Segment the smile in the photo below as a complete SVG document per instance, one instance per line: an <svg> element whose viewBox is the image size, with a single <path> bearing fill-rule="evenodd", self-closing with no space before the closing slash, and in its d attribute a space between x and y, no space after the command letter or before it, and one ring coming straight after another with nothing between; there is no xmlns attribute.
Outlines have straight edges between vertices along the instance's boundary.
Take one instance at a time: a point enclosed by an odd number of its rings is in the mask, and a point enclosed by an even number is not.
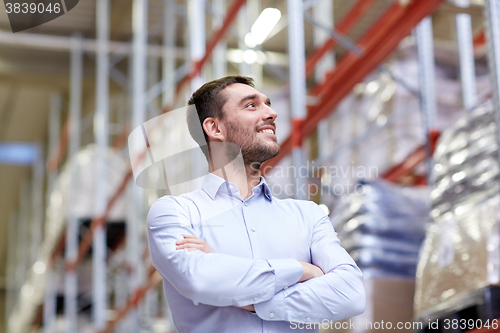
<svg viewBox="0 0 500 333"><path fill-rule="evenodd" d="M265 129L258 132L259 133L264 133L273 134L273 135L275 134L273 130L269 129Z"/></svg>

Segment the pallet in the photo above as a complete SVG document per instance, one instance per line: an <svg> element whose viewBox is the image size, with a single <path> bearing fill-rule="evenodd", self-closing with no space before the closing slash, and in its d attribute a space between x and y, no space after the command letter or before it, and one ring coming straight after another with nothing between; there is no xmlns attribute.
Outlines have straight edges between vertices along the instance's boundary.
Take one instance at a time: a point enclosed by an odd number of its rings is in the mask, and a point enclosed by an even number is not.
<svg viewBox="0 0 500 333"><path fill-rule="evenodd" d="M467 295L458 300L454 300L453 304L447 304L448 306L432 313L430 313L417 319L417 321L422 323L423 330L418 330L418 333L459 333L474 330L484 332L500 332L500 286L488 286ZM486 322L490 327L482 327Z"/></svg>

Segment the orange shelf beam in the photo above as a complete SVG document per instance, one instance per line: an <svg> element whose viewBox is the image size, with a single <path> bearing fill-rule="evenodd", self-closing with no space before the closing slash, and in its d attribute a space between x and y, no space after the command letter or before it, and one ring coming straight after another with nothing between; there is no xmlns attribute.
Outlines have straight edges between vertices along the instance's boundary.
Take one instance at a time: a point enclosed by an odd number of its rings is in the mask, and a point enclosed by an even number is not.
<svg viewBox="0 0 500 333"><path fill-rule="evenodd" d="M429 0L425 1L414 1L406 7L401 6L398 2L394 3L362 39L358 44L364 51L363 55L359 57L355 54L349 53L328 76L324 82L313 89L313 94L319 97L320 101L317 105L308 108L308 115L302 124L300 132L303 138L311 134L322 119L329 115L345 96L350 93L355 84L359 82L379 65L397 46L403 38L410 34L412 29L426 16L432 13L443 0ZM291 152L292 146L290 137L282 142L280 154L263 165L263 174L267 172L285 156Z"/></svg>

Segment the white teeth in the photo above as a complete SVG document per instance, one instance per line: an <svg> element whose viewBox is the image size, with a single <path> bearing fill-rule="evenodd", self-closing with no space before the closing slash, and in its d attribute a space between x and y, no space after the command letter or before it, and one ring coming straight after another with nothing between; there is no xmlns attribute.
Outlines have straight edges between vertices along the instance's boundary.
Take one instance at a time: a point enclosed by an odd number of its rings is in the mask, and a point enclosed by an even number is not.
<svg viewBox="0 0 500 333"><path fill-rule="evenodd" d="M261 133L265 133L274 134L274 131L270 129L265 129L258 132Z"/></svg>

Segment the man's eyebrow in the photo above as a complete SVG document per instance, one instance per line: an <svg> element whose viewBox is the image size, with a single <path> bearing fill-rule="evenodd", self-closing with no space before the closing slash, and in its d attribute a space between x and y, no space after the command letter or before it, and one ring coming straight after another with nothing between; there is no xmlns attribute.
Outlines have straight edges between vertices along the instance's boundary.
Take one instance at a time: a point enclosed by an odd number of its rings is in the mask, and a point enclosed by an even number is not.
<svg viewBox="0 0 500 333"><path fill-rule="evenodd" d="M245 101L249 100L253 100L257 98L257 94L250 94L252 95L248 95L242 98L239 102L239 104L243 104Z"/></svg>

